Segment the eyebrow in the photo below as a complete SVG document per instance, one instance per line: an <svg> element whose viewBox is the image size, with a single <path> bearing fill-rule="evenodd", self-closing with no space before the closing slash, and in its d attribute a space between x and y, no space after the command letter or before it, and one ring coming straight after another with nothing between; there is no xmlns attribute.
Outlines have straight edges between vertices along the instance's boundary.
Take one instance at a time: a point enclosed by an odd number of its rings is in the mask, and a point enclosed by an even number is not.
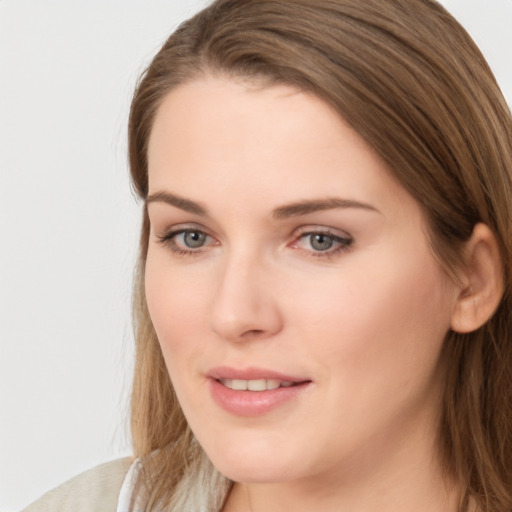
<svg viewBox="0 0 512 512"><path fill-rule="evenodd" d="M145 201L146 205L155 202L163 202L170 205L190 213L202 216L207 216L207 209L200 204L190 200L173 194L168 192L162 192L157 192L148 196Z"/></svg>
<svg viewBox="0 0 512 512"><path fill-rule="evenodd" d="M380 213L376 208L369 204L359 201L334 197L332 198L305 200L292 203L278 207L272 211L272 216L277 220L301 216L320 211L342 208L356 208ZM163 202L187 212L201 216L207 216L208 212L206 208L198 203L165 191L160 191L148 196L146 200L146 205L155 202Z"/></svg>
<svg viewBox="0 0 512 512"><path fill-rule="evenodd" d="M320 211L342 208L354 208L377 212L380 213L376 208L369 204L354 200L338 198L334 197L335 198L316 199L312 200L306 200L293 203L276 208L273 212L273 217L277 219L282 219L304 215Z"/></svg>

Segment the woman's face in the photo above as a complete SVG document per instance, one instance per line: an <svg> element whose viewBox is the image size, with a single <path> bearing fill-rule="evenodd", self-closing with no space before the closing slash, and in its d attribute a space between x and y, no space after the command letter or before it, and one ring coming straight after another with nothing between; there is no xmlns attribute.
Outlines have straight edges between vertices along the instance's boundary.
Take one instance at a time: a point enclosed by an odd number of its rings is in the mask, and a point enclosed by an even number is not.
<svg viewBox="0 0 512 512"><path fill-rule="evenodd" d="M168 95L157 113L149 144L149 213L151 228L145 278L148 307L176 393L193 432L217 468L233 480L250 482L313 481L335 475L350 478L367 471L378 471L391 461L432 455L442 375L438 358L459 291L433 256L426 237L424 219L417 203L393 178L371 148L321 100L286 86L259 88L221 78L210 78L183 85Z"/></svg>

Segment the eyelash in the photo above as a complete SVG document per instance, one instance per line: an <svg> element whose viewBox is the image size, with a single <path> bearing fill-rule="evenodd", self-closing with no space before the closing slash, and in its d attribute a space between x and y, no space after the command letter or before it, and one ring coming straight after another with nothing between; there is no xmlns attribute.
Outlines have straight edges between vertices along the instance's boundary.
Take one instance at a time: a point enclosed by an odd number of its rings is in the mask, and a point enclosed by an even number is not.
<svg viewBox="0 0 512 512"><path fill-rule="evenodd" d="M335 234L328 230L322 229L318 229L300 233L289 246L290 247L300 250L310 257L330 259L342 252L348 251L353 243L353 239L348 235L344 237ZM203 251L203 246L193 249L184 249L176 243L175 238L179 235L184 235L188 233L193 233L205 236L207 239L212 237L200 229L184 227L172 230L161 235L157 235L158 242L167 247L177 256L199 256ZM333 244L340 244L334 249L329 248L325 250L304 249L297 246L300 241L312 236L323 236L331 239Z"/></svg>

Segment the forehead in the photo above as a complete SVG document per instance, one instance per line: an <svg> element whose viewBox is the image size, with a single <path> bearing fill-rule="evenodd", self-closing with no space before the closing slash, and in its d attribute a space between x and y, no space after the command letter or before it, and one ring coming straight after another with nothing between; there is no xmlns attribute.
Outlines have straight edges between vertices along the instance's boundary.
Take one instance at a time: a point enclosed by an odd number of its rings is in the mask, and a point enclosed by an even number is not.
<svg viewBox="0 0 512 512"><path fill-rule="evenodd" d="M211 149L214 157L241 155L245 151L251 151L259 144L258 157L266 156L275 146L274 142L293 137L297 141L301 140L327 148L331 141L325 135L336 132L333 128L340 124L340 118L329 106L316 97L286 85L266 87L231 79L207 77L180 86L169 93L157 111L150 138L149 147L150 164L154 163L163 146L172 146L174 155L185 154L190 157L198 153L197 143L201 141L201 154Z"/></svg>
<svg viewBox="0 0 512 512"><path fill-rule="evenodd" d="M279 203L294 201L312 196L327 197L335 193L355 200L381 202L382 198L406 193L392 177L385 164L365 141L326 103L314 96L285 85L262 88L224 78L209 77L183 85L168 93L157 112L149 142L148 158L150 194L165 189L201 201L214 191L232 200L234 191L240 195L261 196ZM239 198L242 206L248 204L248 198Z"/></svg>

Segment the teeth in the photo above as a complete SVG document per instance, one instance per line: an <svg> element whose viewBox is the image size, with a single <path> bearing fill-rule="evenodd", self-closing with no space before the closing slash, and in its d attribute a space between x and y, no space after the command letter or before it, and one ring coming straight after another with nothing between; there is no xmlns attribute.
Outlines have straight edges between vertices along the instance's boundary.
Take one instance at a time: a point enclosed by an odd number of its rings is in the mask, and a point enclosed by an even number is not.
<svg viewBox="0 0 512 512"><path fill-rule="evenodd" d="M280 387L281 383L279 380L269 379L267 380L266 381L266 389L269 390L276 389Z"/></svg>
<svg viewBox="0 0 512 512"><path fill-rule="evenodd" d="M267 389L267 384L265 379L261 379L259 380L253 380L247 381L247 389L251 391L263 391Z"/></svg>
<svg viewBox="0 0 512 512"><path fill-rule="evenodd" d="M240 380L242 379L218 379L222 384L227 387L234 390L241 391L249 390L250 391L263 391L276 389L280 387L291 387L294 382L281 381L274 379Z"/></svg>
<svg viewBox="0 0 512 512"><path fill-rule="evenodd" d="M248 382L249 381L233 379L235 380L232 380L232 389L237 390L247 390L247 386Z"/></svg>

